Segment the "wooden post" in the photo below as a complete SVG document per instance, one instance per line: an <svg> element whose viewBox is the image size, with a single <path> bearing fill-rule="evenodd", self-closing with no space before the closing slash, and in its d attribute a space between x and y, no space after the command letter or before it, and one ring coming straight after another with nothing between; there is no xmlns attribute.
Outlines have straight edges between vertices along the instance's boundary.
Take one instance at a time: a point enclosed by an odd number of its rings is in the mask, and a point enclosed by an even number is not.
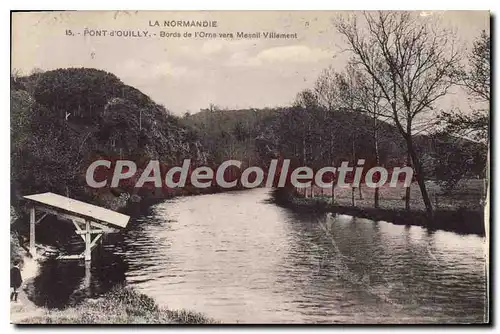
<svg viewBox="0 0 500 334"><path fill-rule="evenodd" d="M35 208L33 205L30 209L30 241L29 251L33 258L36 258L35 236Z"/></svg>
<svg viewBox="0 0 500 334"><path fill-rule="evenodd" d="M353 186L351 186L351 194L352 206L356 206L355 195L355 187Z"/></svg>
<svg viewBox="0 0 500 334"><path fill-rule="evenodd" d="M87 289L90 285L91 271L90 272L91 266L91 226L90 221L86 220L85 221L85 250L84 254L85 266L85 270L84 285Z"/></svg>
<svg viewBox="0 0 500 334"><path fill-rule="evenodd" d="M84 258L86 263L91 261L91 226L89 221L87 219L85 222L86 226L85 235L85 254Z"/></svg>
<svg viewBox="0 0 500 334"><path fill-rule="evenodd" d="M336 181L332 180L331 193L331 203L332 205L335 204L335 186L334 182Z"/></svg>
<svg viewBox="0 0 500 334"><path fill-rule="evenodd" d="M84 281L83 283L85 288L86 288L90 287L91 279L91 261L85 261L85 274Z"/></svg>

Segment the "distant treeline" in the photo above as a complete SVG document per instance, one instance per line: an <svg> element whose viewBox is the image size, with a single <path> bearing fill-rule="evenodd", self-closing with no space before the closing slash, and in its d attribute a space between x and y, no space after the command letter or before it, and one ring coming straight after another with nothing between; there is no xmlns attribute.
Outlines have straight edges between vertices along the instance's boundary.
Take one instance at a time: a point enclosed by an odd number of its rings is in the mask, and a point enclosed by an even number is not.
<svg viewBox="0 0 500 334"><path fill-rule="evenodd" d="M241 160L245 166L268 167L271 159L291 159L294 166L304 165L316 169L337 164L341 161L355 162L359 159L365 159L367 168L377 165L389 168L405 165L407 157L404 141L394 125L380 120L377 158L373 150L372 117L350 110L297 105L279 108L232 110L222 109L212 106L195 114L177 117L136 89L125 84L113 74L100 70L84 68L70 68L44 72L38 71L27 76L11 75L11 192L14 205L23 195L49 191L113 208L112 201L124 193L146 197L151 193L125 184L123 188L97 192L86 185L85 174L87 167L97 159L127 159L136 162L138 166L145 166L149 160L158 160L165 166L181 166L183 159L190 158L194 165L216 166L228 159ZM445 134L415 136L415 145L428 177L435 179L445 177L450 165L467 162L467 177L484 177L485 146L465 139L458 140Z"/></svg>
<svg viewBox="0 0 500 334"><path fill-rule="evenodd" d="M405 166L407 157L404 140L393 125L386 122L380 122L378 140L379 162L375 164L375 156L373 138L370 134L372 119L367 115L346 110L327 111L321 108L304 108L297 105L285 108L232 110L216 108L205 109L195 114L185 115L182 121L187 126L194 128L207 153L207 160L212 163L219 164L228 159L241 160L245 165L267 167L271 159L292 159L294 166L306 166L316 169L326 166L338 165L342 161L350 161L354 166L358 159L365 159L365 167L369 168L376 165L388 168ZM446 169L453 164L468 164L467 177L483 177L486 158L486 145L463 139L459 140L444 133L438 133L433 135L420 135L415 138L417 150L423 161L427 176L434 180L445 177Z"/></svg>
<svg viewBox="0 0 500 334"><path fill-rule="evenodd" d="M23 195L49 191L75 198L82 199L106 206L113 206L104 199L103 194L97 194L87 187L85 181L85 172L90 163L102 157L114 157L133 160L139 163L152 159L159 160L166 164L177 164L187 157L201 164L206 163L206 155L196 133L182 124L179 118L172 115L163 107L138 90L125 84L114 75L101 70L84 68L71 68L42 72L36 72L28 76L11 75L11 195L14 205ZM133 189L123 189L112 195L118 197L121 191L131 193Z"/></svg>

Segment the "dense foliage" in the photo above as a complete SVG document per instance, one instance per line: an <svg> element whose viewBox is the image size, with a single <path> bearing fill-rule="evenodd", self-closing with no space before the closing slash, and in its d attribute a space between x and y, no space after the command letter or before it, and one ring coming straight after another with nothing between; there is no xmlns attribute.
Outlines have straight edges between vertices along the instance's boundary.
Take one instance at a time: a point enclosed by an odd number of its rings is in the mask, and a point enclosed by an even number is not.
<svg viewBox="0 0 500 334"><path fill-rule="evenodd" d="M377 160L374 151L372 118L363 113L342 109L325 108L317 104L268 109L226 110L211 108L180 118L170 115L167 110L136 89L124 84L114 75L100 70L71 68L37 73L21 77L13 76L11 82L11 134L12 138L11 169L13 203L25 194L50 191L75 198L86 199L108 206L102 192L97 193L86 186L85 172L90 163L100 157L115 159L121 158L134 160L140 166L152 158L166 165L180 165L185 158L190 158L194 164L209 164L215 166L228 159L241 160L244 166L255 165L266 167L273 158L291 158L295 163L317 168L346 161L366 160L366 168L378 164L389 168L404 165L406 161L406 151L404 142L394 125L380 120L378 127ZM457 180L465 176L483 176L485 146L465 140L451 140L449 135L432 136L418 135L414 140L428 177ZM116 197L122 192L132 193L137 190L126 188L112 193ZM442 168L456 165L460 173L449 175L455 168Z"/></svg>
<svg viewBox="0 0 500 334"><path fill-rule="evenodd" d="M317 105L310 105L305 107L297 106L275 109L219 110L203 110L193 115L187 115L182 119L185 124L194 128L207 152L209 162L217 164L228 159L240 160L245 165L267 166L271 159L278 158L291 159L296 165L305 165L315 168L338 164L342 161L354 162L358 159L365 159L365 167L375 166L375 154L372 133L372 118L362 113L344 110L335 110L329 111ZM485 146L464 139L459 141L445 134L438 135L419 135L415 137L416 148L423 160L427 175L433 179L447 179L454 169L445 169L447 165L453 165L453 161L465 163L468 168L460 168L455 178L481 176L485 160ZM406 164L406 150L404 140L393 125L386 122L380 122L378 140L379 165L389 168Z"/></svg>
<svg viewBox="0 0 500 334"><path fill-rule="evenodd" d="M14 201L25 194L50 191L76 198L96 197L85 185L85 172L89 164L99 157L132 159L138 163L151 159L156 159L168 165L177 164L187 156L195 163L205 163L205 155L195 133L184 126L162 106L157 104L135 88L126 85L114 75L100 70L83 68L79 69L71 68L38 73L23 77L11 77L11 133L12 137L11 158L11 188Z"/></svg>

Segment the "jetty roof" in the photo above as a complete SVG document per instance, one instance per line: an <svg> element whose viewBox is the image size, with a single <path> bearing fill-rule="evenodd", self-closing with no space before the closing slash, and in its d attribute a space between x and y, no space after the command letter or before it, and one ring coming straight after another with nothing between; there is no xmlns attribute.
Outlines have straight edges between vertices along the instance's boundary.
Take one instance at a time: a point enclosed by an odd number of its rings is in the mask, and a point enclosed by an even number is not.
<svg viewBox="0 0 500 334"><path fill-rule="evenodd" d="M87 203L49 192L45 193L24 196L24 198L52 208L61 211L72 214L79 217L112 225L122 228L126 227L129 221L130 217L126 215L101 207Z"/></svg>

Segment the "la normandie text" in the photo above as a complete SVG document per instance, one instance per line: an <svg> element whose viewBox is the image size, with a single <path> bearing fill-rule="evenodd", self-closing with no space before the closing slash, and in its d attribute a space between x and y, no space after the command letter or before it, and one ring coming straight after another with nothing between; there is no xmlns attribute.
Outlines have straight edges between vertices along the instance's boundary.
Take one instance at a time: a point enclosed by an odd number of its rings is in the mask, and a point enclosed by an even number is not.
<svg viewBox="0 0 500 334"><path fill-rule="evenodd" d="M200 20L166 20L162 21L154 20L149 20L149 27L173 27L171 28L179 27L184 27L213 28L218 28L218 21Z"/></svg>

